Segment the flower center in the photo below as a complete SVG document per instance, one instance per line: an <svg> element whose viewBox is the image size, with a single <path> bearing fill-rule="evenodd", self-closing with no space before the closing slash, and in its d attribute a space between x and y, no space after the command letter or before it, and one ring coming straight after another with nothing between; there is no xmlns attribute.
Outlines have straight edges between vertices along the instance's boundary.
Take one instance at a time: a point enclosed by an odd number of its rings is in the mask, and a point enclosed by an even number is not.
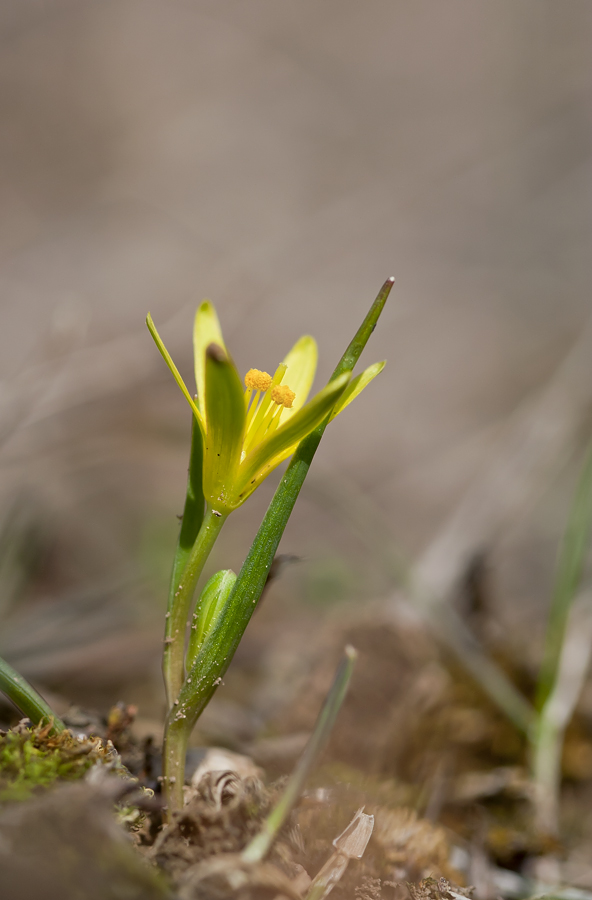
<svg viewBox="0 0 592 900"><path fill-rule="evenodd" d="M247 408L245 438L241 460L258 444L278 427L283 409L291 409L296 395L287 385L281 384L287 368L285 364L280 364L273 377L266 372L256 369L250 369L245 376L245 403Z"/></svg>

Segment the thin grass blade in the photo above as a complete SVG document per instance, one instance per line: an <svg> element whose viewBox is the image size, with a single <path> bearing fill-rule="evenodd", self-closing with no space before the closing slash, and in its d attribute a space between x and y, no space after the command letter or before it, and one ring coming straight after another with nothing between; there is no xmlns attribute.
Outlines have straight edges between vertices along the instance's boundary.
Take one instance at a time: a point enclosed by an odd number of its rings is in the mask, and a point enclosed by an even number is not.
<svg viewBox="0 0 592 900"><path fill-rule="evenodd" d="M552 691L556 679L570 611L574 600L578 592L590 543L592 528L592 442L587 449L584 465L578 481L559 553L554 588L547 625L544 655L537 686L536 707L541 710Z"/></svg>
<svg viewBox="0 0 592 900"><path fill-rule="evenodd" d="M29 718L34 725L44 722L53 722L53 732L58 733L64 731L66 727L45 701L31 685L11 666L4 659L0 658L0 688L23 714Z"/></svg>
<svg viewBox="0 0 592 900"><path fill-rule="evenodd" d="M269 851L276 837L301 795L306 779L319 758L326 744L347 691L357 655L353 646L347 646L344 655L308 743L279 801L265 821L261 830L247 846L242 854L243 861L253 863L262 861Z"/></svg>

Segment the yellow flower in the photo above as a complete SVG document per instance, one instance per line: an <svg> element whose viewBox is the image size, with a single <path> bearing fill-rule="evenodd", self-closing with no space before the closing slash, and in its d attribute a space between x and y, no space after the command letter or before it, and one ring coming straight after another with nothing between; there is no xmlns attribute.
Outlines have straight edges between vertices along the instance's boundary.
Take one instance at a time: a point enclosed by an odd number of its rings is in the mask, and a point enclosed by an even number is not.
<svg viewBox="0 0 592 900"><path fill-rule="evenodd" d="M309 336L301 337L272 375L253 368L245 375L245 388L226 349L214 306L206 300L197 310L194 328L194 350L197 397L192 397L157 332L149 313L147 325L159 349L190 405L200 428L203 440L203 489L205 498L212 510L224 515L239 507L272 471L294 452L300 441L310 433L330 414L332 418L344 409L384 367L384 362L374 364L350 382L351 373L347 372L336 378L306 403L316 370L317 348L315 340Z"/></svg>

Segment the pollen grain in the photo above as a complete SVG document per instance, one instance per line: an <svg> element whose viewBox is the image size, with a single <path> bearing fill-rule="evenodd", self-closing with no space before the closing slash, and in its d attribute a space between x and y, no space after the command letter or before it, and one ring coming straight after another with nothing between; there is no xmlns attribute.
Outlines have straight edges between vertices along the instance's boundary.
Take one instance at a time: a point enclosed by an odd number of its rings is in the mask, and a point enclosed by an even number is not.
<svg viewBox="0 0 592 900"><path fill-rule="evenodd" d="M245 384L246 388L258 391L264 392L268 390L272 382L272 377L266 372L256 369L250 369L245 376Z"/></svg>
<svg viewBox="0 0 592 900"><path fill-rule="evenodd" d="M275 385L272 389L271 394L272 400L278 404L283 406L288 409L291 408L296 395L287 385Z"/></svg>

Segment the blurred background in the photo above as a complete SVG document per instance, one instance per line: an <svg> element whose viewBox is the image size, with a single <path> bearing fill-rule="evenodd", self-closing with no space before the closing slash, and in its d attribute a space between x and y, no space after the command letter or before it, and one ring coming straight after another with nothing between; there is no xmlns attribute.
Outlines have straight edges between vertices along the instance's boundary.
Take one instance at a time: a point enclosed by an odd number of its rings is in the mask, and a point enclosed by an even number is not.
<svg viewBox="0 0 592 900"><path fill-rule="evenodd" d="M386 276L396 275L396 287L363 360L389 359L383 375L327 432L280 549L300 559L284 569L249 629L226 694L220 692L203 729L254 733L267 714L253 699L282 650L298 655L312 629L342 609L391 601L393 553L426 567L466 497L508 456L506 439L543 397L532 453L552 443L527 490L474 532L494 578L497 622L511 622L513 639L536 658L557 546L592 405L590 318L592 7L588 0L497 0L481 4L468 0L323 0L226 0L3 0L0 10L0 209L0 651L62 708L71 700L105 710L118 699L137 703L149 729L163 714L159 656L168 574L183 502L190 424L188 410L143 324L149 309L180 370L191 379L191 327L197 302L213 299L238 368L272 369L301 333L314 333L321 349L317 387L324 383ZM277 472L227 524L210 566L239 567L279 477ZM568 391L560 375L575 352Z"/></svg>

